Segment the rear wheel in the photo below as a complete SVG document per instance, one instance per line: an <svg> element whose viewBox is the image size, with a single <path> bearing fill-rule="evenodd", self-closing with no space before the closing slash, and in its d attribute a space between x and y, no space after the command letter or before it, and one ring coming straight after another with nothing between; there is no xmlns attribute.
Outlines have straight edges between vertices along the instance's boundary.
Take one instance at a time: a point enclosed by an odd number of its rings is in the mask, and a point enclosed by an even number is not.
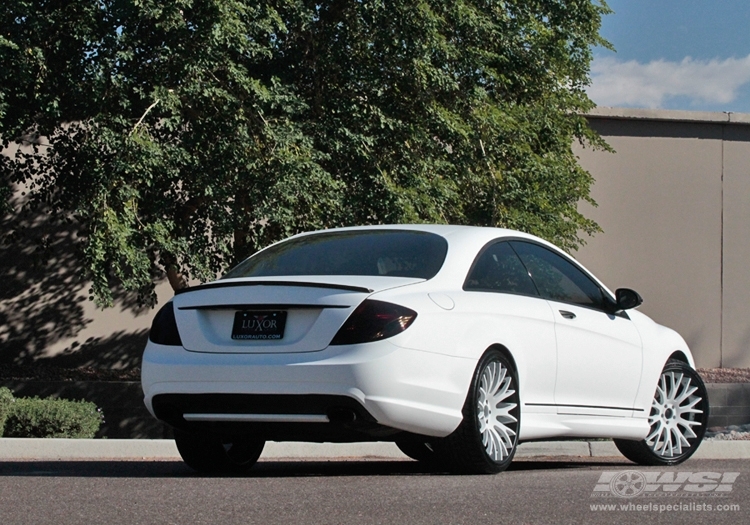
<svg viewBox="0 0 750 525"><path fill-rule="evenodd" d="M641 465L674 465L685 461L696 451L704 436L709 414L708 395L704 384L698 373L683 361L670 360L662 371L652 403L649 419L650 428L648 436L643 441L614 440L617 447L625 457Z"/></svg>
<svg viewBox="0 0 750 525"><path fill-rule="evenodd" d="M195 470L204 473L227 474L236 474L246 472L256 463L262 452L265 442L245 436L222 436L206 433L193 433L175 429L174 434L176 445L181 456L186 464Z"/></svg>
<svg viewBox="0 0 750 525"><path fill-rule="evenodd" d="M442 440L436 442L436 451L445 456L451 469L458 472L481 474L491 474L500 472L506 469L512 461L517 446L520 415L518 385L516 373L509 359L499 351L493 349L487 352L478 363L463 411L463 420L457 430Z"/></svg>
<svg viewBox="0 0 750 525"><path fill-rule="evenodd" d="M395 443L397 446L404 454L413 459L423 463L433 465L438 463L438 456L435 452L434 445L430 442L424 440L414 439L405 439L403 440L397 440Z"/></svg>

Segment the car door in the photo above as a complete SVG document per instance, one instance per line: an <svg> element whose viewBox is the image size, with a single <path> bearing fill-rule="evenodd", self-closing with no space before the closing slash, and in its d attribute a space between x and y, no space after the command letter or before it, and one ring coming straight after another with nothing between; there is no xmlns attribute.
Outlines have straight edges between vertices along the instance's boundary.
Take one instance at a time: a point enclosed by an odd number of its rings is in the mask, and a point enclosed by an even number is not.
<svg viewBox="0 0 750 525"><path fill-rule="evenodd" d="M532 277L542 297L549 302L554 316L558 358L554 399L560 414L631 415L640 380L642 361L642 345L639 333L625 312L613 312L613 301L591 277L568 258L548 248L532 242L512 241L512 245Z"/></svg>
<svg viewBox="0 0 750 525"><path fill-rule="evenodd" d="M548 303L540 297L534 284L519 258L507 242L493 241L484 247L477 257L465 281L464 288L471 310L487 319L486 330L493 339L486 342L506 344L517 359L524 411L527 405L533 406L526 411L546 412L553 411L555 377L556 373L556 347L553 315Z"/></svg>

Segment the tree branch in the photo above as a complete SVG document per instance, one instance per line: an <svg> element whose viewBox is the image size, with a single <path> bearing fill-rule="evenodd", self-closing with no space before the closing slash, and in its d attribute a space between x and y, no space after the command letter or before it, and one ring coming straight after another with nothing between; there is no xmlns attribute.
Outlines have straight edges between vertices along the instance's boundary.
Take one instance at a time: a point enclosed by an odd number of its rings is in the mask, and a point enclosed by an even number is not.
<svg viewBox="0 0 750 525"><path fill-rule="evenodd" d="M160 101L160 99L157 99L156 101L147 108L141 117L130 132L128 136L132 136L132 135L136 130L137 128L142 122L147 115Z"/></svg>

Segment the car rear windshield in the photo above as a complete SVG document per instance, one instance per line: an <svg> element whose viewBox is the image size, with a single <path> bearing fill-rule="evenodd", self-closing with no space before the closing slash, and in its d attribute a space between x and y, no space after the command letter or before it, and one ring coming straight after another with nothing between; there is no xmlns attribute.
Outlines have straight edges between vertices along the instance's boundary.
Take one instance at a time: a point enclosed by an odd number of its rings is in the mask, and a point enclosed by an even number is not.
<svg viewBox="0 0 750 525"><path fill-rule="evenodd" d="M440 270L447 252L447 241L441 236L427 232L396 230L373 230L366 231L326 232L294 238L270 247L245 260L226 274L223 278L298 275L347 275L392 276L430 279Z"/></svg>

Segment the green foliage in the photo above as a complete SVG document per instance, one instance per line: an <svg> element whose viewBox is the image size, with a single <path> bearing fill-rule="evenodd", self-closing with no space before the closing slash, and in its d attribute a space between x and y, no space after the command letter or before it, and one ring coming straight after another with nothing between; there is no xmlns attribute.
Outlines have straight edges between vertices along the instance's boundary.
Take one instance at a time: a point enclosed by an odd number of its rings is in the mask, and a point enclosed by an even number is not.
<svg viewBox="0 0 750 525"><path fill-rule="evenodd" d="M12 404L5 422L3 436L8 437L43 438L93 438L100 427L103 420L102 415L94 403L82 401L73 401L60 399L18 398Z"/></svg>
<svg viewBox="0 0 750 525"><path fill-rule="evenodd" d="M2 430L5 423L7 417L10 411L15 400L12 393L9 389L5 387L0 387L0 438L2 435Z"/></svg>
<svg viewBox="0 0 750 525"><path fill-rule="evenodd" d="M607 4L593 0L334 0L320 3L307 0L180 0L166 3L149 0L83 0L76 2L17 0L0 6L0 127L5 147L12 141L26 146L11 158L0 159L0 183L21 183L29 190L29 207L46 206L60 219L79 223L83 265L99 304L109 304L114 281L153 300L153 280L172 264L191 277L206 280L267 244L299 231L350 224L428 222L505 226L532 232L572 250L581 243L580 233L592 234L599 226L577 213L578 202L589 199L591 176L578 165L571 148L574 141L606 148L580 115L594 105L585 95L592 45L607 45L597 34Z"/></svg>

